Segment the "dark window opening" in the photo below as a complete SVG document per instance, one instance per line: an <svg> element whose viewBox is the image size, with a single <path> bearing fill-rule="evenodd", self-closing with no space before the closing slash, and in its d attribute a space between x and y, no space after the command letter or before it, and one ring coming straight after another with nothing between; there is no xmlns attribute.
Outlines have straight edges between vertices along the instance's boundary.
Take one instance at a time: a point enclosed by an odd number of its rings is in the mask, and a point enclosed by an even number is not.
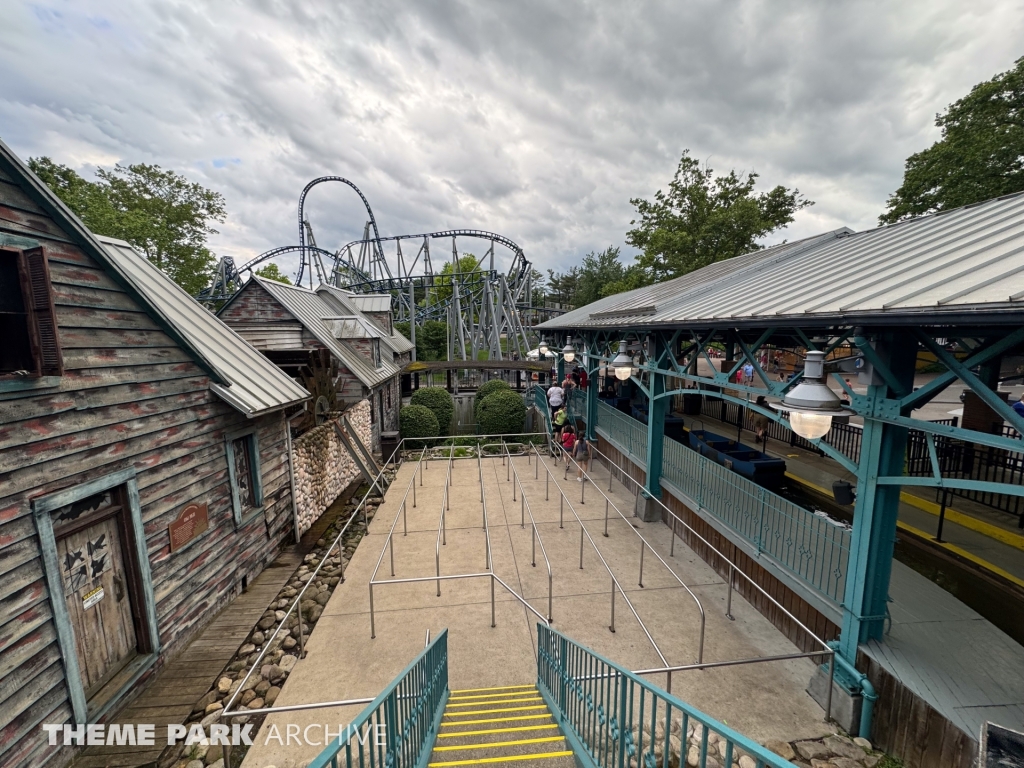
<svg viewBox="0 0 1024 768"><path fill-rule="evenodd" d="M4 340L0 347L0 374L12 374L19 371L23 371L22 375L30 375L35 373L37 367L33 353L30 331L29 314L25 305L22 276L19 267L20 253L3 249L0 253L0 339Z"/></svg>
<svg viewBox="0 0 1024 768"><path fill-rule="evenodd" d="M62 375L63 371L47 261L41 248L22 250L11 248L0 248L0 340L0 377L15 379Z"/></svg>
<svg viewBox="0 0 1024 768"><path fill-rule="evenodd" d="M253 463L251 454L252 448L252 440L246 436L232 440L232 452L235 465L235 477L239 503L243 511L255 507L254 481L252 471Z"/></svg>

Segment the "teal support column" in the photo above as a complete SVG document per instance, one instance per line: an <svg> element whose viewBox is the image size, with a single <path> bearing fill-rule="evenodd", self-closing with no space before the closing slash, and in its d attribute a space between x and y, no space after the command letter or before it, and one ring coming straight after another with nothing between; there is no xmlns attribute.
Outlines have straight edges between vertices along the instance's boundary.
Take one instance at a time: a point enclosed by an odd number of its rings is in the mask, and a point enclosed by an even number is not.
<svg viewBox="0 0 1024 768"><path fill-rule="evenodd" d="M917 347L909 334L893 333L880 340L875 348L904 392L893 392L887 383L874 383L868 388L853 526L849 559L847 566L839 654L851 664L855 664L858 645L869 640L882 638L886 614L900 495L900 486L877 484L878 476L898 476L903 474L908 429L869 417L873 415L885 416L892 399L912 391Z"/></svg>
<svg viewBox="0 0 1024 768"><path fill-rule="evenodd" d="M650 379L646 449L647 459L645 492L652 497L660 498L661 494L662 457L666 415L670 398L660 397L665 391L665 376L659 373L652 373ZM660 359L664 350L664 343L659 334L655 334L653 343L655 347L651 356L655 360ZM659 368L667 367L662 363Z"/></svg>
<svg viewBox="0 0 1024 768"><path fill-rule="evenodd" d="M599 364L594 366L593 370L588 370L592 364L593 358L589 357L584 362L584 366L587 370L587 381L586 424L587 438L595 443L597 439L596 427L598 415L599 376L600 368Z"/></svg>
<svg viewBox="0 0 1024 768"><path fill-rule="evenodd" d="M553 383L560 386L565 377L565 364L564 359L560 353L560 350L556 350L553 348L557 355L557 361L556 365L557 375L557 381Z"/></svg>

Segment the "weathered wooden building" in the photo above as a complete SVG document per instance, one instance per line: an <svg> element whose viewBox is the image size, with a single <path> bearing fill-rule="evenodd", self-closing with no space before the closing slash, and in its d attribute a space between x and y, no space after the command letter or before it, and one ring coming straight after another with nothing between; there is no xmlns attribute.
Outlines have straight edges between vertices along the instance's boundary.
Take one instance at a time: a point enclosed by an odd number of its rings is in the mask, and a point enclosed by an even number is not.
<svg viewBox="0 0 1024 768"><path fill-rule="evenodd" d="M69 758L68 748L49 745L42 723L102 723L128 701L195 632L264 568L294 526L283 409L308 399L308 394L126 243L95 237L0 141L0 764L7 766L57 765Z"/></svg>
<svg viewBox="0 0 1024 768"><path fill-rule="evenodd" d="M297 376L317 366L319 357L309 355L314 349L329 352L333 366L330 371L312 372L310 390L324 409L335 410L364 399L370 400L374 449L379 449L380 431L398 430L398 412L401 406L400 371L411 358L412 343L394 329L390 311L390 296L360 295L325 285L312 290L254 277L218 311L220 318L285 371Z"/></svg>

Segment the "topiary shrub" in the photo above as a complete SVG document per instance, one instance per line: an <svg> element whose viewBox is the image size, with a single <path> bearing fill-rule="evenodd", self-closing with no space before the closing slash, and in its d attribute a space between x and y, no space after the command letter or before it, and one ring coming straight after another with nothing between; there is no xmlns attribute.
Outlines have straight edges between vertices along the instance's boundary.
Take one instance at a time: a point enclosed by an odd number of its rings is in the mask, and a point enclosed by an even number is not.
<svg viewBox="0 0 1024 768"><path fill-rule="evenodd" d="M411 404L420 405L425 407L432 411L436 418L439 426L438 434L445 435L450 433L452 419L455 411L453 399L446 389L439 387L426 387L415 391L410 398Z"/></svg>
<svg viewBox="0 0 1024 768"><path fill-rule="evenodd" d="M478 411L477 421L480 434L514 434L522 432L526 415L526 407L520 395L510 390L493 392L481 401Z"/></svg>
<svg viewBox="0 0 1024 768"><path fill-rule="evenodd" d="M479 422L479 411L480 403L489 395L499 391L510 391L511 387L503 379L493 379L486 382L479 387L476 393L474 403L474 415Z"/></svg>
<svg viewBox="0 0 1024 768"><path fill-rule="evenodd" d="M426 441L414 439L419 438L435 437L439 435L439 428L438 421L433 411L422 405L413 405L402 407L399 414L400 433L402 438L408 439L406 446L410 448L419 448L425 445L437 443L435 441Z"/></svg>

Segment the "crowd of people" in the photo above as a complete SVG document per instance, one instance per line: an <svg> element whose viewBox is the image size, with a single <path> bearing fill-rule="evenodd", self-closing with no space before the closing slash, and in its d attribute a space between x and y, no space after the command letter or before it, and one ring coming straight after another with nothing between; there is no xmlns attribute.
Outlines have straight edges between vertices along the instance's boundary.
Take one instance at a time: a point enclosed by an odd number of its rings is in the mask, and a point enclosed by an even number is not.
<svg viewBox="0 0 1024 768"><path fill-rule="evenodd" d="M572 424L569 423L568 404L571 391L575 388L585 388L589 384L586 370L577 364L560 383L556 382L547 391L547 397L552 416L553 444L559 446L567 467L571 458L575 460L577 467L577 482L583 482L589 472L592 450L590 442L584 434L577 434Z"/></svg>

